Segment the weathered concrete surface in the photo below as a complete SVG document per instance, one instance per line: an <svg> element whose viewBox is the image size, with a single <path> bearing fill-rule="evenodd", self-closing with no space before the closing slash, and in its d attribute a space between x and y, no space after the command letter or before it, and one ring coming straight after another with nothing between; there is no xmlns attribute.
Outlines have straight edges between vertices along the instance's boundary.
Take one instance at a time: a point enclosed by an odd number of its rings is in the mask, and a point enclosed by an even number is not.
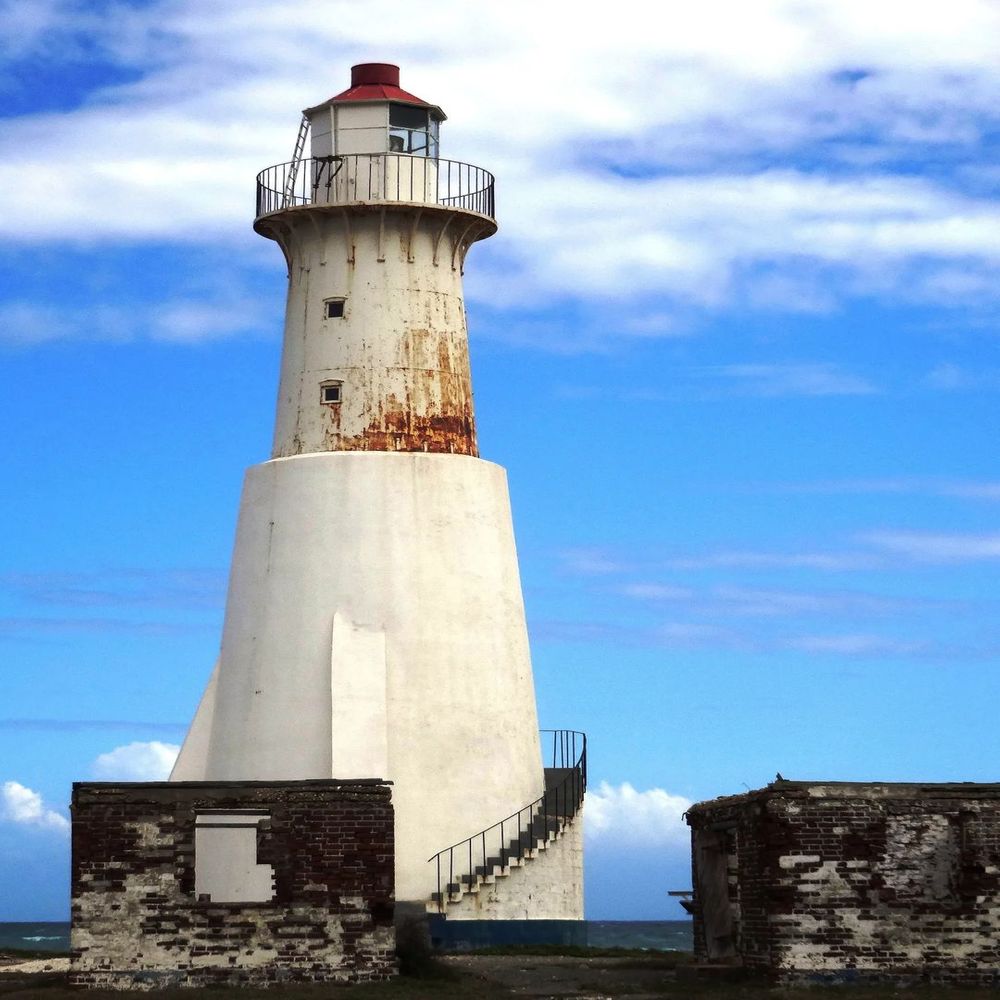
<svg viewBox="0 0 1000 1000"><path fill-rule="evenodd" d="M75 784L73 811L71 982L76 986L149 989L157 986L259 985L288 981L355 981L387 978L395 972L393 913L393 818L389 787L381 782L325 782L226 784L222 783ZM268 818L258 831L257 861L273 870L273 899L257 903L219 901L198 895L196 828L199 819L221 813L236 815L243 809Z"/></svg>
<svg viewBox="0 0 1000 1000"><path fill-rule="evenodd" d="M770 971L781 980L861 979L988 984L1000 982L1000 784L949 784L807 783L780 781L758 791L695 805L687 812L694 842L695 948L703 957L730 948L746 965ZM712 880L718 881L727 912L719 913L712 905ZM713 837L724 863L715 865L704 845Z"/></svg>
<svg viewBox="0 0 1000 1000"><path fill-rule="evenodd" d="M290 256L284 343L272 458L332 450L437 452L476 455L477 451L461 268L466 246L458 244L467 225L450 210L432 209L417 213L396 208L387 213L310 209L285 213L297 224L285 239ZM323 404L320 384L330 381L342 383L341 402ZM343 317L326 318L325 302L332 298L344 299Z"/></svg>

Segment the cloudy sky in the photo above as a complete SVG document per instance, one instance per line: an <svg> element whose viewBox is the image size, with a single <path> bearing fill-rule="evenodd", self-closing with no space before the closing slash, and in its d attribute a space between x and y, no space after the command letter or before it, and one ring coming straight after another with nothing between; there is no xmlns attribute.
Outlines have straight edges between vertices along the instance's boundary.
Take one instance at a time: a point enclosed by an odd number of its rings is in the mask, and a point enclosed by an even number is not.
<svg viewBox="0 0 1000 1000"><path fill-rule="evenodd" d="M727 0L599 5L377 0L0 0L3 127L0 131L0 334L5 542L0 557L0 920L66 917L67 803L72 779L156 777L166 771L215 658L242 472L269 454L285 277L279 251L251 231L255 172L290 157L301 110L344 88L355 61L399 62L403 86L447 110L441 152L496 173L500 234L472 251L465 278L482 455L508 467L543 726L585 729L592 739L587 914L595 919L675 917L665 890L689 885L682 811L688 802L756 787L773 778L996 780L1000 480L996 441L998 400L1000 7L989 0Z"/></svg>

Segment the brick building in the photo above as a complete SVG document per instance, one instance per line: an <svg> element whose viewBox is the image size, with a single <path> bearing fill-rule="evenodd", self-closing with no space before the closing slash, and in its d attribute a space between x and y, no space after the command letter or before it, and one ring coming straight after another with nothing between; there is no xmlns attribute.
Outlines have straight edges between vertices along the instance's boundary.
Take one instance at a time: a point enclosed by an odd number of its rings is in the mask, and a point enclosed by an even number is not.
<svg viewBox="0 0 1000 1000"><path fill-rule="evenodd" d="M877 981L1000 984L1000 785L967 783L945 784L802 782L779 780L760 790L696 804L686 814L692 833L695 952L705 961L734 961L783 981Z"/></svg>
<svg viewBox="0 0 1000 1000"><path fill-rule="evenodd" d="M173 986L256 985L290 981L352 981L384 979L396 972L393 895L393 814L389 784L376 780L285 782L77 783L73 792L71 983L83 987L144 988Z"/></svg>

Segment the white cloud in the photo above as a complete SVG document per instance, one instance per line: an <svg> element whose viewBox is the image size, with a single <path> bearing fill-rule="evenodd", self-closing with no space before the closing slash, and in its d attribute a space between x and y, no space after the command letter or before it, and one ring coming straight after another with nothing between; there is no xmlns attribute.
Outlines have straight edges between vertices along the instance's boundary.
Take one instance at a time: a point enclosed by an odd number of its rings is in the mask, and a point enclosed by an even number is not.
<svg viewBox="0 0 1000 1000"><path fill-rule="evenodd" d="M736 391L749 395L770 397L791 396L868 395L878 391L875 385L859 376L844 372L834 365L814 364L739 364L714 366L701 370L705 377L716 378L729 383Z"/></svg>
<svg viewBox="0 0 1000 1000"><path fill-rule="evenodd" d="M734 584L723 584L699 590L678 587L670 584L637 583L623 585L619 591L626 596L645 601L685 604L702 613L717 616L722 620L729 620L733 615L750 618L780 618L837 614L871 616L883 616L920 607L927 607L930 603L859 592L841 591L796 590L750 587Z"/></svg>
<svg viewBox="0 0 1000 1000"><path fill-rule="evenodd" d="M681 815L693 804L690 800L658 788L639 791L627 782L617 786L602 781L598 787L587 791L584 814L585 835L589 844L607 842L627 848L637 846L687 846L690 833Z"/></svg>
<svg viewBox="0 0 1000 1000"><path fill-rule="evenodd" d="M930 651L930 645L924 642L900 640L869 634L837 634L831 635L798 636L787 641L788 648L810 653L856 656L909 656Z"/></svg>
<svg viewBox="0 0 1000 1000"><path fill-rule="evenodd" d="M833 552L767 552L748 550L722 550L705 554L685 557L672 557L664 561L664 566L671 569L743 568L750 569L810 569L827 572L843 572L878 566L879 560L870 554L849 551Z"/></svg>
<svg viewBox="0 0 1000 1000"><path fill-rule="evenodd" d="M621 591L624 595L644 600L667 601L685 601L690 599L695 595L691 589L670 584L648 583L632 583L622 586Z"/></svg>
<svg viewBox="0 0 1000 1000"><path fill-rule="evenodd" d="M1000 369L981 369L971 370L952 363L942 363L929 372L926 379L927 383L934 388L947 391L994 390L1000 389Z"/></svg>
<svg viewBox="0 0 1000 1000"><path fill-rule="evenodd" d="M65 817L47 806L39 793L15 781L6 781L0 787L0 820L16 824L43 828L67 833L70 823Z"/></svg>
<svg viewBox="0 0 1000 1000"><path fill-rule="evenodd" d="M670 369L669 386L654 389L634 386L563 386L557 391L561 399L604 399L609 397L630 402L660 402L668 400L715 399L726 397L816 397L877 394L881 389L868 379L829 363L800 362L796 363L764 363L697 366L676 366Z"/></svg>
<svg viewBox="0 0 1000 1000"><path fill-rule="evenodd" d="M850 479L780 484L763 488L784 493L851 494L889 494L934 496L981 500L1000 500L1000 482L995 481L957 480L909 477L898 478Z"/></svg>
<svg viewBox="0 0 1000 1000"><path fill-rule="evenodd" d="M486 8L433 0L416 7L393 0L331 0L319 10L313 0L261 0L251 8L176 0L94 15L83 1L49 2L24 21L17 57L71 62L81 58L81 32L101 56L141 79L94 92L76 109L7 120L0 142L0 230L8 240L223 240L245 249L255 171L289 157L298 110L342 88L352 61L391 58L403 64L403 86L447 105L444 153L496 170L505 240L469 283L474 295L501 303L515 286L521 303L562 292L572 296L662 294L701 308L746 302L769 308L827 310L839 296L859 291L959 302L997 295L992 277L1000 254L1000 208L962 181L986 159L977 138L993 127L999 80L1000 8L989 0L957 0L943 19L936 5L897 2L767 0L747 6L724 0L654 8L647 0L623 0L612 19L523 0ZM946 146L965 170L918 179L901 167ZM653 16L669 19L670 31L634 31ZM230 319L213 314L208 321L221 335L230 330ZM193 324L182 314L173 330L181 337ZM654 334L674 328L656 321Z"/></svg>
<svg viewBox="0 0 1000 1000"><path fill-rule="evenodd" d="M165 780L169 775L180 749L179 745L164 743L159 741L141 742L136 741L116 748L97 757L91 768L94 780L109 781L152 781Z"/></svg>
<svg viewBox="0 0 1000 1000"><path fill-rule="evenodd" d="M149 606L165 609L201 609L221 607L224 599L226 581L224 573L210 570L186 568L174 569L116 569L93 570L88 572L43 572L0 573L0 589L9 591L22 601L42 606L97 607Z"/></svg>
<svg viewBox="0 0 1000 1000"><path fill-rule="evenodd" d="M945 534L899 531L882 531L864 536L868 542L893 554L915 562L944 563L969 562L1000 559L1000 534Z"/></svg>
<svg viewBox="0 0 1000 1000"><path fill-rule="evenodd" d="M270 318L274 311L271 304L249 296L227 301L189 297L146 303L142 310L121 306L102 306L72 311L25 301L14 301L0 304L0 342L16 347L27 347L59 340L94 340L115 343L124 343L142 338L175 343L197 343L223 339L240 335L261 335L264 328L275 329L261 316Z"/></svg>
<svg viewBox="0 0 1000 1000"><path fill-rule="evenodd" d="M629 569L628 565L603 549L590 547L575 547L560 551L559 556L565 570L575 575L605 575L621 573Z"/></svg>

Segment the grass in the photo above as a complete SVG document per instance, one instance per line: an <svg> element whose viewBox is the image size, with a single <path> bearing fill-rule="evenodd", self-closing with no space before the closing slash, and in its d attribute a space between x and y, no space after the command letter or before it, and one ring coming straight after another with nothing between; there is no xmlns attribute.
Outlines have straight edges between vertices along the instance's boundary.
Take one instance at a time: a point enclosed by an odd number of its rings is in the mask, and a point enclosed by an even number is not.
<svg viewBox="0 0 1000 1000"><path fill-rule="evenodd" d="M952 989L941 987L848 986L795 988L773 987L762 981L726 981L698 978L685 969L692 957L689 953L561 947L507 947L447 958L428 955L406 975L387 982L355 985L285 985L268 989L203 989L194 992L208 1000L321 1000L500 1000L520 996L555 998L588 997L661 997L667 1000L862 1000L936 1000L952 997L956 1000L997 1000L1000 993L986 989ZM16 975L0 973L0 997L6 1000L122 1000L121 992L101 990L78 992L67 987L65 974ZM191 989L168 989L142 993L144 1000L192 1000ZM50 952L5 950L4 956L40 958L61 957Z"/></svg>
<svg viewBox="0 0 1000 1000"><path fill-rule="evenodd" d="M672 968L688 963L693 960L693 953L678 951L658 951L636 948L603 948L567 945L540 945L512 945L494 946L468 951L461 954L487 956L516 956L598 958L634 958L655 961L661 961Z"/></svg>

